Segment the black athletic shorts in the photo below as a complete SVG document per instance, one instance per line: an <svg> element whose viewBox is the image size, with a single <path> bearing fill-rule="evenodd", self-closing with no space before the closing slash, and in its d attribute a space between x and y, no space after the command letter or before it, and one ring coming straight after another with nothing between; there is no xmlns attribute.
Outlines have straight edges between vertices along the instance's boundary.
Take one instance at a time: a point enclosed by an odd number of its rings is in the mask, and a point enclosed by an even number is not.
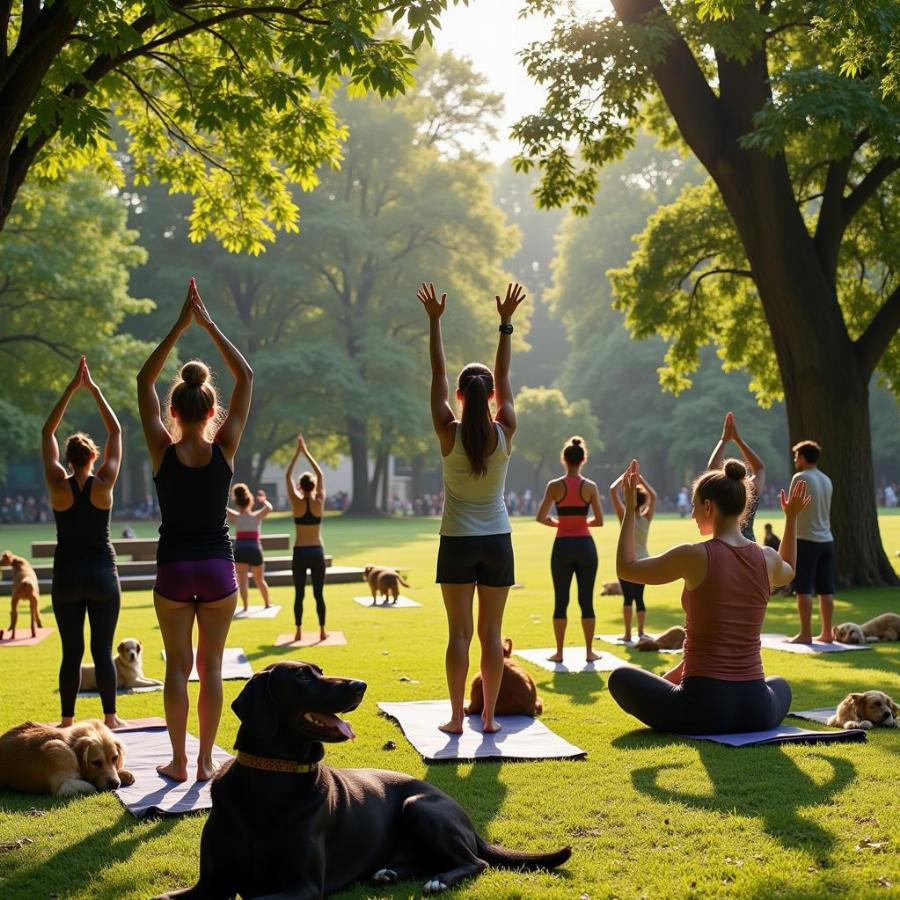
<svg viewBox="0 0 900 900"><path fill-rule="evenodd" d="M834 545L832 541L824 542L816 542L797 538L797 551L795 575L793 586L797 594L821 594L830 595L835 593L834 570Z"/></svg>
<svg viewBox="0 0 900 900"><path fill-rule="evenodd" d="M493 587L510 587L515 583L513 550L510 533L478 536L441 536L437 562L436 582L451 584L475 583Z"/></svg>
<svg viewBox="0 0 900 900"><path fill-rule="evenodd" d="M237 538L234 542L234 559L235 563L243 563L254 567L262 565L264 561L261 544L258 540Z"/></svg>

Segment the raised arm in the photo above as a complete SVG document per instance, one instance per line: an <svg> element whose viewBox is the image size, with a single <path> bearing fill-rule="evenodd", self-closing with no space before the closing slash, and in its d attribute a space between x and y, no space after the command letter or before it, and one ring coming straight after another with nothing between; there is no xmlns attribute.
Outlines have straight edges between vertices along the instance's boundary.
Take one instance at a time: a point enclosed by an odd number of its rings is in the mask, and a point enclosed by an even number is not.
<svg viewBox="0 0 900 900"><path fill-rule="evenodd" d="M638 481L647 493L648 499L647 510L644 517L649 521L651 521L655 513L658 498L655 490L646 480L641 474Z"/></svg>
<svg viewBox="0 0 900 900"><path fill-rule="evenodd" d="M558 526L558 518L554 516L549 516L549 511L556 498L553 496L555 481L550 481L547 485L544 495L536 515L536 520L540 523L554 528Z"/></svg>
<svg viewBox="0 0 900 900"><path fill-rule="evenodd" d="M620 494L620 489L625 475L620 475L615 481L610 484L609 489L610 498L614 509L621 525L624 519L625 509Z"/></svg>
<svg viewBox="0 0 900 900"><path fill-rule="evenodd" d="M96 473L96 479L105 487L112 490L118 478L122 457L122 441L121 426L114 412L99 387L92 379L86 361L83 356L83 383L93 396L107 433L107 437L104 447L103 461Z"/></svg>
<svg viewBox="0 0 900 900"><path fill-rule="evenodd" d="M294 470L299 456L304 452L305 444L302 435L299 434L296 448L286 470L285 478L288 495L291 500L292 504L299 502L300 498L294 479Z"/></svg>
<svg viewBox="0 0 900 900"><path fill-rule="evenodd" d="M260 489L256 494L256 501L260 504L260 508L251 513L258 518L262 519L272 512L274 508L271 502L268 500L264 491Z"/></svg>
<svg viewBox="0 0 900 900"><path fill-rule="evenodd" d="M781 587L790 583L794 576L796 560L796 520L798 515L811 501L806 482L801 480L794 480L787 497L783 488L780 493L781 506L785 516L784 530L778 552L768 547L764 548L768 567L770 584L774 587Z"/></svg>
<svg viewBox="0 0 900 900"><path fill-rule="evenodd" d="M227 416L217 432L215 439L226 456L232 461L239 445L249 412L252 391L253 371L242 354L219 329L212 320L197 290L195 280L191 279L191 286L194 317L198 324L207 331L233 375L235 382L229 404Z"/></svg>
<svg viewBox="0 0 900 900"><path fill-rule="evenodd" d="M756 495L760 496L765 487L766 481L766 467L762 460L748 444L741 438L733 421L733 440L739 448L743 458L752 471L752 478Z"/></svg>
<svg viewBox="0 0 900 900"><path fill-rule="evenodd" d="M310 452L302 434L298 436L298 445L302 445L302 451L306 457L311 467L316 478L315 499L322 501L325 497L325 481L324 474L321 468Z"/></svg>
<svg viewBox="0 0 900 900"><path fill-rule="evenodd" d="M707 469L716 469L721 468L724 458L725 449L729 441L735 439L735 429L733 413L729 411L725 417L721 436L714 448L707 464Z"/></svg>
<svg viewBox="0 0 900 900"><path fill-rule="evenodd" d="M498 314L500 318L500 332L494 368L494 383L497 412L496 419L507 432L507 437L511 439L517 428L513 393L509 376L511 357L511 320L520 303L525 299L524 289L517 283L508 285L505 298L495 297Z"/></svg>
<svg viewBox="0 0 900 900"><path fill-rule="evenodd" d="M86 357L82 356L75 375L50 413L42 429L42 456L46 483L51 492L67 479L68 474L66 469L60 460L59 448L57 443L56 434L71 398L83 382Z"/></svg>
<svg viewBox="0 0 900 900"><path fill-rule="evenodd" d="M417 298L422 304L429 318L429 351L432 376L430 394L430 404L433 426L441 444L442 452L446 454L452 447L454 436L452 425L455 417L449 402L449 389L440 322L440 318L446 307L446 293L442 294L438 301L434 285L423 283L417 292Z"/></svg>
<svg viewBox="0 0 900 900"><path fill-rule="evenodd" d="M180 336L189 326L193 316L192 288L191 284L184 304L176 322L163 340L150 355L137 376L138 405L143 430L152 461L154 471L160 466L165 449L173 441L162 420L160 403L156 390L156 383L168 357Z"/></svg>

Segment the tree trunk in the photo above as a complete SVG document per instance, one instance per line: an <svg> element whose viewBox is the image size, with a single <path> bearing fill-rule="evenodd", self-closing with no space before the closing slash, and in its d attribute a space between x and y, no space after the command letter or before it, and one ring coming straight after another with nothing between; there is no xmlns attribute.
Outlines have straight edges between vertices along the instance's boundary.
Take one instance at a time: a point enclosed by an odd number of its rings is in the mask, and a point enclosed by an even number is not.
<svg viewBox="0 0 900 900"><path fill-rule="evenodd" d="M376 511L371 496L368 469L368 438L366 422L348 416L347 423L347 435L351 454L352 472L352 499L348 512L352 514L370 514Z"/></svg>

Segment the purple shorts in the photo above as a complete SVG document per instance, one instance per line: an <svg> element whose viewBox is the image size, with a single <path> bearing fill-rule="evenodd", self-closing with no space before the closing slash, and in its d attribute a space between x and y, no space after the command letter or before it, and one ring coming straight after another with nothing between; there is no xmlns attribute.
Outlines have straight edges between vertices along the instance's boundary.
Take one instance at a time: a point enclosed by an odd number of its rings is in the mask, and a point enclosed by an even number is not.
<svg viewBox="0 0 900 900"><path fill-rule="evenodd" d="M234 561L226 559L200 559L165 563L157 565L157 574L154 591L166 599L178 602L211 602L219 600L237 592L238 588L236 579Z"/></svg>

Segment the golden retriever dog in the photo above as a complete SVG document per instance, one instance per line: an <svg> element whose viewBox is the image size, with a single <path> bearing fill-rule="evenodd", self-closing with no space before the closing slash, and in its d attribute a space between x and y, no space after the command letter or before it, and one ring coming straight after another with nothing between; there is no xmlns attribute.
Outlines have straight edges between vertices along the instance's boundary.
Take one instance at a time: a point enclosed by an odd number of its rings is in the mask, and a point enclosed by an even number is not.
<svg viewBox="0 0 900 900"><path fill-rule="evenodd" d="M63 729L27 721L0 735L0 787L23 792L67 796L114 789L135 782L132 773L124 769L125 747L101 720L88 720Z"/></svg>
<svg viewBox="0 0 900 900"><path fill-rule="evenodd" d="M367 581L373 598L373 605L377 604L377 594L381 595L385 603L395 603L399 596L399 586L402 585L406 587L410 586L396 570L386 567L369 565L365 567L363 579Z"/></svg>
<svg viewBox="0 0 900 900"><path fill-rule="evenodd" d="M835 627L832 630L833 639L841 643L856 644L872 643L884 641L900 641L900 615L893 613L884 613L860 625L853 623L845 623Z"/></svg>
<svg viewBox="0 0 900 900"><path fill-rule="evenodd" d="M609 596L622 595L622 591L620 583L617 581L611 581L603 583L600 593L601 596Z"/></svg>
<svg viewBox="0 0 900 900"><path fill-rule="evenodd" d="M898 720L898 705L885 693L874 689L861 693L849 693L837 708L836 714L828 719L827 724L847 729L854 728L869 729L877 725L888 727L900 727L900 720Z"/></svg>
<svg viewBox="0 0 900 900"><path fill-rule="evenodd" d="M161 686L164 682L144 676L142 665L142 644L138 639L128 638L121 641L117 646L117 655L113 658L117 676L117 684L119 688L130 689L141 687ZM81 680L80 691L92 691L97 689L97 685L94 665L84 664L81 668Z"/></svg>
<svg viewBox="0 0 900 900"><path fill-rule="evenodd" d="M37 637L37 628L42 627L39 609L39 583L35 571L27 560L17 556L6 550L0 556L0 568L7 566L12 567L12 579L11 616L9 634L9 640L15 640L16 628L18 613L18 604L20 600L28 600L30 607L30 617L31 638ZM4 640L4 632L0 628L0 640Z"/></svg>
<svg viewBox="0 0 900 900"><path fill-rule="evenodd" d="M513 646L511 638L506 638L503 642L504 667L496 707L496 715L523 715L535 717L543 712L543 704L537 693L537 688L530 674L511 658ZM470 703L464 709L465 715L483 713L484 705L483 687L481 675L477 674L473 679L470 690Z"/></svg>
<svg viewBox="0 0 900 900"><path fill-rule="evenodd" d="M681 626L673 626L655 638L644 637L635 644L635 649L641 651L675 650L683 647L685 639L685 629Z"/></svg>

